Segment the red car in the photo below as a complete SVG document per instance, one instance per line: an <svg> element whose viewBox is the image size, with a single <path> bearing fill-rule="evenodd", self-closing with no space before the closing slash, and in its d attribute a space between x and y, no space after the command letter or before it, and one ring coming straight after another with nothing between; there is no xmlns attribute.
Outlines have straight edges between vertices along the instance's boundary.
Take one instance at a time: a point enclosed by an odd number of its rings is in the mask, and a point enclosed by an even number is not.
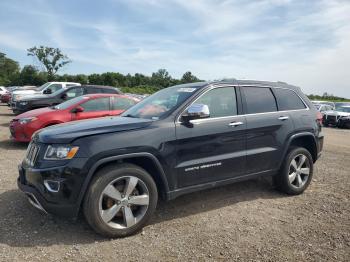
<svg viewBox="0 0 350 262"><path fill-rule="evenodd" d="M71 121L108 116L112 116L119 115L127 109L140 101L139 99L129 96L117 94L91 94L77 97L60 104L53 107L49 107L32 110L19 115L10 122L10 130L13 140L20 142L29 142L34 132L42 128L53 125Z"/></svg>
<svg viewBox="0 0 350 262"><path fill-rule="evenodd" d="M6 94L2 94L0 97L0 99L2 103L6 103L9 104L9 102L11 99L11 93L4 93Z"/></svg>

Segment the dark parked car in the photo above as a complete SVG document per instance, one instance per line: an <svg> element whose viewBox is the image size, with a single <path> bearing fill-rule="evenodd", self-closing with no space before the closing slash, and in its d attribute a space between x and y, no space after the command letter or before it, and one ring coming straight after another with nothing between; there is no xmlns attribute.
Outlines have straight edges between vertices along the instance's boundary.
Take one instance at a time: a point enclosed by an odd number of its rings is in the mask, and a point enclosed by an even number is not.
<svg viewBox="0 0 350 262"><path fill-rule="evenodd" d="M35 133L25 158L19 168L18 186L28 197L30 202L36 207L46 212L62 216L75 217L82 209L88 222L95 231L108 237L118 237L130 235L141 229L151 217L156 207L159 197L170 200L184 194L259 176L273 176L278 188L288 194L294 195L301 194L308 186L312 179L314 162L319 158L323 143L323 136L321 130L321 115L299 88L278 82L242 81L235 80L228 82L204 82L175 86L164 89L146 98L126 111L119 117L112 117L74 122L46 128Z"/></svg>
<svg viewBox="0 0 350 262"><path fill-rule="evenodd" d="M26 96L21 99L16 101L12 106L12 111L16 114L22 113L30 110L39 108L53 106L61 103L68 100L82 95L89 94L105 93L116 94L122 94L122 92L118 89L114 87L103 86L89 85L84 85L82 86L78 86L70 87L66 89L60 89L52 94L40 95Z"/></svg>

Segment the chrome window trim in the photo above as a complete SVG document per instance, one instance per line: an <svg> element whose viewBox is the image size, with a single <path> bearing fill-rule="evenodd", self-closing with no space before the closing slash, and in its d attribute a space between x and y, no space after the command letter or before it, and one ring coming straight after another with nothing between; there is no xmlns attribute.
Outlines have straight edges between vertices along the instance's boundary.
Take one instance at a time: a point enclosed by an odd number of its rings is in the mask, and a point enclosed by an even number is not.
<svg viewBox="0 0 350 262"><path fill-rule="evenodd" d="M215 88L226 87L256 87L269 88L271 89L276 88L289 90L293 92L300 98L303 103L305 107L304 109L285 110L281 111L272 111L268 112L256 113L237 115L228 116L222 117L208 118L191 120L190 123L194 124L198 124L204 122L206 122L212 120L216 121L225 119L226 118L242 117L260 115L278 113L285 113L299 111L309 111L310 109L309 107L301 96L296 92L293 89L285 87L276 87L261 85L229 85L225 84L221 85L217 85L209 84L210 87L198 97L188 106L179 114L175 123L175 124L179 124L183 123L179 120L182 114L194 103L202 96L209 91L215 89ZM277 99L276 102L277 104Z"/></svg>
<svg viewBox="0 0 350 262"><path fill-rule="evenodd" d="M191 103L179 114L175 122L176 124L181 123L183 123L179 121L179 120L182 114L192 105L200 98L205 94L210 91L217 88L226 87L231 87L235 88L238 86L236 85L216 85L210 84L208 89L201 94ZM210 118L200 119L192 120L191 119L191 123L193 123L192 121L201 120L215 119L226 118L235 116L239 116L237 115L231 115L233 116L218 117L214 118ZM236 100L237 98L237 94L235 91L236 95ZM236 105L237 107L237 102ZM237 110L238 112L238 107Z"/></svg>

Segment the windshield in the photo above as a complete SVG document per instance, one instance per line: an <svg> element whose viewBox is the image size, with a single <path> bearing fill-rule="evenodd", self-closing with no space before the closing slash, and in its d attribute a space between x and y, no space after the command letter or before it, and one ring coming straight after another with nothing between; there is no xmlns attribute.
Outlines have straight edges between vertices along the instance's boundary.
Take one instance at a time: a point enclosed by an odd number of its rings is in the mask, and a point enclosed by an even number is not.
<svg viewBox="0 0 350 262"><path fill-rule="evenodd" d="M36 89L37 91L41 91L45 89L46 87L50 85L49 81L48 83L46 83Z"/></svg>
<svg viewBox="0 0 350 262"><path fill-rule="evenodd" d="M167 115L173 111L195 92L200 86L198 85L183 86L179 85L180 86L175 86L164 89L146 98L122 114L122 116L132 117L139 118L143 118L157 120Z"/></svg>
<svg viewBox="0 0 350 262"><path fill-rule="evenodd" d="M52 108L59 110L64 110L82 101L83 100L85 100L89 98L85 96L80 96L75 98L74 98L57 105Z"/></svg>
<svg viewBox="0 0 350 262"><path fill-rule="evenodd" d="M335 109L338 109L344 106L350 106L350 103L343 102L339 102L335 104Z"/></svg>
<svg viewBox="0 0 350 262"><path fill-rule="evenodd" d="M350 113L350 107L342 107L337 110L340 112L345 112Z"/></svg>

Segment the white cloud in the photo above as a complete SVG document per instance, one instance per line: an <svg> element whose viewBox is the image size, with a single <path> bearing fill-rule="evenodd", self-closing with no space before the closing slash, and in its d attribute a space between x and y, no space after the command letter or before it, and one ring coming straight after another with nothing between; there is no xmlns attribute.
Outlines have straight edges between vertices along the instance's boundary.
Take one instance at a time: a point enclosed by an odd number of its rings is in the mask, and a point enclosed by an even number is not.
<svg viewBox="0 0 350 262"><path fill-rule="evenodd" d="M0 27L0 46L24 51L32 45L45 44L62 48L82 70L72 64L75 73L85 73L111 71L149 74L159 68L167 68L173 76L180 77L183 72L190 70L203 79L217 79L225 77L248 78L267 80L280 80L301 86L308 93L321 93L325 91L344 96L350 97L347 85L350 81L347 70L350 66L350 2L333 0L313 1L270 0L252 1L233 0L215 1L204 0L200 1L176 0L167 1L121 0L106 3L119 14L112 15L98 14L92 18L68 16L55 10L50 2L38 0L23 6L10 2L3 6L16 15L18 21L15 27L12 20L6 19ZM69 1L60 1L63 6L68 6ZM26 24L33 29L32 33L28 31ZM119 15L126 12L123 18Z"/></svg>

